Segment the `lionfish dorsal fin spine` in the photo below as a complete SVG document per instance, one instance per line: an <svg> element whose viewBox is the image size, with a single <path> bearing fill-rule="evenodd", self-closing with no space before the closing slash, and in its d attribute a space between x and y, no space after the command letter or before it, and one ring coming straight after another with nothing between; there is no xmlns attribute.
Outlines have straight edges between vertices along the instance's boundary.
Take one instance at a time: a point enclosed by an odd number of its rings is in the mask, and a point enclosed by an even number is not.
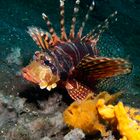
<svg viewBox="0 0 140 140"><path fill-rule="evenodd" d="M115 19L113 18L117 15L117 11L115 11L115 12L111 14L108 18L105 19L103 23L99 24L96 28L92 30L85 36L80 40L91 40L95 38L98 38L107 28L108 30L109 23L115 21L116 21L116 17L115 20L111 20L113 19Z"/></svg>
<svg viewBox="0 0 140 140"><path fill-rule="evenodd" d="M33 39L36 43L36 44L42 48L44 51L46 49L46 45L45 45L42 37L44 33L42 32L44 31L37 29L39 28L33 27L28 27L28 32Z"/></svg>
<svg viewBox="0 0 140 140"><path fill-rule="evenodd" d="M53 43L54 46L57 42L61 41L60 40L58 36L57 36L55 31L53 27L51 22L50 21L48 17L45 13L42 13L42 16L44 20L45 20L50 34L51 34L53 40L52 44Z"/></svg>
<svg viewBox="0 0 140 140"><path fill-rule="evenodd" d="M64 6L65 0L60 0L60 21L61 35L61 40L65 40L64 41L68 40L67 37L65 29L65 25L64 14Z"/></svg>
<svg viewBox="0 0 140 140"><path fill-rule="evenodd" d="M45 38L43 40L45 45L45 49L49 49L49 44L48 35L47 34L43 34L41 35Z"/></svg>
<svg viewBox="0 0 140 140"><path fill-rule="evenodd" d="M28 31L27 31L29 34L39 47L41 47L43 50L50 49L52 46L53 41L51 36L50 36L48 32L43 31L42 29L38 29L37 27L28 27Z"/></svg>
<svg viewBox="0 0 140 140"><path fill-rule="evenodd" d="M75 29L76 19L79 9L80 0L76 0L75 4L74 9L72 20L70 31L70 36L69 34L70 38L70 39L74 39L75 33Z"/></svg>
<svg viewBox="0 0 140 140"><path fill-rule="evenodd" d="M44 33L39 31L38 29L37 34L38 38L41 44L41 47L44 49L46 49L46 45L45 45L43 37Z"/></svg>
<svg viewBox="0 0 140 140"><path fill-rule="evenodd" d="M79 29L78 34L77 32L77 37L80 38L81 38L83 30L87 21L89 17L90 12L92 12L94 8L95 4L94 0L92 2L92 3L89 8L87 14L86 14L81 26Z"/></svg>
<svg viewBox="0 0 140 140"><path fill-rule="evenodd" d="M35 27L28 27L28 31L27 32L32 38L38 46L42 46L41 45L35 32Z"/></svg>

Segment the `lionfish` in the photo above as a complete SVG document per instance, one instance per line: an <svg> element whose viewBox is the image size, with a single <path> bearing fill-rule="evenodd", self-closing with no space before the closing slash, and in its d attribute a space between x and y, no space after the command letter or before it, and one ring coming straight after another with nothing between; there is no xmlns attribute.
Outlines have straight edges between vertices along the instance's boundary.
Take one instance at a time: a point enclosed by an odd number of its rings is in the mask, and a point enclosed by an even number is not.
<svg viewBox="0 0 140 140"><path fill-rule="evenodd" d="M64 6L65 0L60 0L60 22L61 36L59 37L56 33L47 15L43 13L42 16L46 23L48 28L49 32L45 32L45 31L39 28L33 27L28 27L28 32L32 38L41 49L41 51L36 51L33 57L33 61L29 65L22 69L22 74L25 79L36 84L40 86L41 90L45 88L49 91L57 86L64 87L67 91L71 98L75 100L81 100L85 98L89 93L94 92L94 86L99 81L104 79L126 74L131 73L131 64L127 61L121 58L114 58L102 57L96 46L100 36L104 31L104 30L108 28L109 22L117 13L116 11L108 17L103 23L98 25L96 28L91 30L88 34L84 35L82 34L87 21L89 19L89 15L93 10L95 6L95 2L93 1L90 6L78 31L76 35L75 31L76 19L79 9L80 0L76 0L73 13L72 22L70 27L70 31L69 35L65 32L64 10Z"/></svg>

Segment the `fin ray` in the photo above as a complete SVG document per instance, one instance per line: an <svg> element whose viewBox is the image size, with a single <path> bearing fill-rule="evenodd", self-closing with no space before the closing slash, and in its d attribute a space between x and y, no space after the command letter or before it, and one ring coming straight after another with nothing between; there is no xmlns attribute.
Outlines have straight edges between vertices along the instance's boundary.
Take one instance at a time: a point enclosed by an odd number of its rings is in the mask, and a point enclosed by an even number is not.
<svg viewBox="0 0 140 140"><path fill-rule="evenodd" d="M70 39L74 39L75 34L75 30L76 18L79 11L79 8L80 0L76 0L76 2L74 8L73 16L71 26L70 33L69 37L70 35Z"/></svg>
<svg viewBox="0 0 140 140"><path fill-rule="evenodd" d="M53 45L54 45L58 42L60 42L60 40L55 31L53 27L51 22L50 21L48 17L45 13L42 13L43 20L44 19L46 22L47 26L49 30L50 35L51 34L53 41Z"/></svg>
<svg viewBox="0 0 140 140"><path fill-rule="evenodd" d="M76 70L77 70L88 76L90 78L92 78L96 80L99 79L105 78L112 77L124 74L130 73L132 68L131 67L130 63L127 61L123 59L119 58L113 58L99 57L95 57L87 56L82 59L82 60L76 68Z"/></svg>
<svg viewBox="0 0 140 140"><path fill-rule="evenodd" d="M65 30L65 24L64 20L65 22L64 17L64 4L65 0L60 0L60 20L61 34L61 40L67 41L65 40L67 40L67 36Z"/></svg>
<svg viewBox="0 0 140 140"><path fill-rule="evenodd" d="M77 32L77 37L80 38L81 38L83 30L87 21L89 17L90 12L93 11L95 5L94 0L93 1L88 10L87 14L86 14L81 26L79 29L78 34Z"/></svg>
<svg viewBox="0 0 140 140"><path fill-rule="evenodd" d="M109 23L109 22L113 22L114 20L111 20L115 18L115 21L116 21L115 15L116 16L117 15L117 11L114 12L114 13L109 16L109 17L105 19L103 23L99 24L96 28L92 30L85 36L80 40L86 41L84 40L89 40L97 38L107 29L108 29Z"/></svg>
<svg viewBox="0 0 140 140"><path fill-rule="evenodd" d="M82 100L86 98L89 94L93 93L89 88L84 85L83 85L77 81L75 80L68 80L66 84L66 88L68 92L68 93L72 99L77 100Z"/></svg>
<svg viewBox="0 0 140 140"><path fill-rule="evenodd" d="M46 32L41 29L39 29L36 27L28 27L28 31L27 31L29 34L31 36L38 46L40 46L43 50L50 49L52 43L52 39L50 35Z"/></svg>

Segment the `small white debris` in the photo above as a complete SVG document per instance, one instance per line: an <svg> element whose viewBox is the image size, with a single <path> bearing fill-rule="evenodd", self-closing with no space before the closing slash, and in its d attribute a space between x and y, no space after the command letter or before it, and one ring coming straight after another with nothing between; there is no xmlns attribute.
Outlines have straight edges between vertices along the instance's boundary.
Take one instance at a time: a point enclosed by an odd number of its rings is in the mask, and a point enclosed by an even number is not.
<svg viewBox="0 0 140 140"><path fill-rule="evenodd" d="M60 6L64 6L64 1L66 0L60 0Z"/></svg>
<svg viewBox="0 0 140 140"><path fill-rule="evenodd" d="M94 7L95 4L94 0L93 0L92 4Z"/></svg>
<svg viewBox="0 0 140 140"><path fill-rule="evenodd" d="M52 140L50 138L46 136L46 137L41 138L40 140Z"/></svg>
<svg viewBox="0 0 140 140"><path fill-rule="evenodd" d="M69 133L64 136L64 140L81 140L81 139L85 138L85 135L81 129L77 128L74 129L69 132Z"/></svg>
<svg viewBox="0 0 140 140"><path fill-rule="evenodd" d="M80 0L76 0L76 4L79 4L80 2Z"/></svg>
<svg viewBox="0 0 140 140"><path fill-rule="evenodd" d="M42 13L42 16L45 21L45 18L47 18L46 14L44 13Z"/></svg>
<svg viewBox="0 0 140 140"><path fill-rule="evenodd" d="M116 12L115 10L115 14L118 14L117 10Z"/></svg>

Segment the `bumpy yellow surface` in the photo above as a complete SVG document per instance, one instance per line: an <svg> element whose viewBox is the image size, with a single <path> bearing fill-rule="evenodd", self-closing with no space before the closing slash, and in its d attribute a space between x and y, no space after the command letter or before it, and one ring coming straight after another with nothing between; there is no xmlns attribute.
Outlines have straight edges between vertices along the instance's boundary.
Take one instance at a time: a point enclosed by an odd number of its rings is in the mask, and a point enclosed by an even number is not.
<svg viewBox="0 0 140 140"><path fill-rule="evenodd" d="M112 96L110 95L106 92L102 92L95 98L94 99L92 95L89 95L85 100L81 101L76 101L71 104L64 112L64 120L67 125L73 128L78 128L82 129L85 133L89 134L93 134L99 131L100 131L102 136L106 136L109 134L106 131L106 127L100 121L98 113L96 106L98 99L104 99L105 103L113 102L120 93L118 93Z"/></svg>
<svg viewBox="0 0 140 140"><path fill-rule="evenodd" d="M106 102L102 99L99 99L96 105L99 113L103 119L104 119L110 122L113 122L117 124L117 128L120 133L122 137L120 140L140 140L140 126L137 121L139 121L140 119L140 115L138 114L140 111L137 109L128 107L124 107L123 103L121 102L114 106L110 105L106 106L105 103Z"/></svg>
<svg viewBox="0 0 140 140"><path fill-rule="evenodd" d="M100 131L102 136L107 136L108 134L106 131L106 126L108 123L112 125L115 129L117 129L122 137L120 140L140 140L140 110L134 108L128 107L124 107L123 103L121 102L114 106L110 104L119 96L119 93L118 93L114 95L110 95L106 92L101 92L97 97L93 98L94 97L90 94L85 100L81 101L76 101L71 104L64 112L64 120L66 124L70 127L74 128L78 128L82 129L85 133L89 134L93 134L99 131ZM106 122L104 124L100 123L101 119L102 119Z"/></svg>

